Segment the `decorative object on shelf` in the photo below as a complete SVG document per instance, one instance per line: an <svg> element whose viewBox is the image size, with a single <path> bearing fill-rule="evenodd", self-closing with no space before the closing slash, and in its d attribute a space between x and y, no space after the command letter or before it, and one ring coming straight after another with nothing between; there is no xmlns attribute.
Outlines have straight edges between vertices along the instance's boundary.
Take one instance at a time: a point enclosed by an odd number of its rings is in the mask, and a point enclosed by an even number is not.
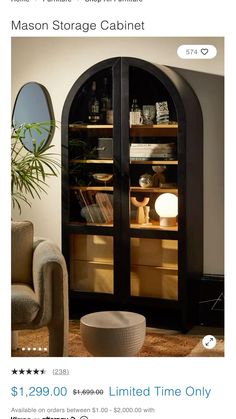
<svg viewBox="0 0 236 419"><path fill-rule="evenodd" d="M94 153L97 159L112 159L113 157L113 139L111 138L105 137L107 138L98 138L98 145L93 148Z"/></svg>
<svg viewBox="0 0 236 419"><path fill-rule="evenodd" d="M135 125L142 125L143 121L143 119L142 115L141 110L137 111L130 111L130 126Z"/></svg>
<svg viewBox="0 0 236 419"><path fill-rule="evenodd" d="M100 98L100 122L103 123L111 123L107 121L108 113L111 109L111 98L109 94L108 87L108 81L107 77L104 77L103 82L103 87Z"/></svg>
<svg viewBox="0 0 236 419"><path fill-rule="evenodd" d="M153 164L152 169L155 173L152 177L153 182L153 186L156 187L162 187L159 185L164 184L165 184L166 179L164 174L163 173L166 169L167 168L166 165L154 165Z"/></svg>
<svg viewBox="0 0 236 419"><path fill-rule="evenodd" d="M131 197L131 203L137 208L136 215L136 222L139 224L145 224L145 219L146 221L145 215L144 208L149 202L150 197L144 197L142 201L139 201L135 198L137 197Z"/></svg>
<svg viewBox="0 0 236 419"><path fill-rule="evenodd" d="M154 121L155 115L156 114L155 107L154 105L143 105L142 109L143 119L143 123L146 125L152 125Z"/></svg>
<svg viewBox="0 0 236 419"><path fill-rule="evenodd" d="M133 125L142 125L143 121L142 113L141 110L138 105L137 100L138 99L133 99L133 100L130 112L130 126Z"/></svg>
<svg viewBox="0 0 236 419"><path fill-rule="evenodd" d="M106 123L110 125L114 124L113 123L113 110L111 109L109 110L107 110L106 113Z"/></svg>
<svg viewBox="0 0 236 419"><path fill-rule="evenodd" d="M158 124L169 123L169 112L168 105L167 101L162 101L164 102L157 102L156 105L156 123Z"/></svg>
<svg viewBox="0 0 236 419"><path fill-rule="evenodd" d="M178 200L177 196L171 193L164 193L160 195L159 195L155 202L155 209L160 218L160 226L162 227L166 227L175 226L176 224L176 217L178 214Z"/></svg>
<svg viewBox="0 0 236 419"><path fill-rule="evenodd" d="M154 186L153 185L153 176L151 174L145 173L146 174L142 174L139 179L139 184L142 188L146 188Z"/></svg>
<svg viewBox="0 0 236 419"><path fill-rule="evenodd" d="M146 224L152 224L150 223L149 223L150 217L149 219L150 210L150 206L145 206L144 209L145 223Z"/></svg>
<svg viewBox="0 0 236 419"><path fill-rule="evenodd" d="M132 102L131 109L132 113L134 111L140 110L137 99L135 97Z"/></svg>
<svg viewBox="0 0 236 419"><path fill-rule="evenodd" d="M97 99L96 92L96 81L93 81L91 86L91 90L90 95L88 102L88 121L93 124L99 123L100 121L100 111L99 100Z"/></svg>
<svg viewBox="0 0 236 419"><path fill-rule="evenodd" d="M103 182L104 182L105 186L107 185L105 184L111 180L113 176L112 174L104 173L95 173L91 175L93 176L93 177L96 181Z"/></svg>

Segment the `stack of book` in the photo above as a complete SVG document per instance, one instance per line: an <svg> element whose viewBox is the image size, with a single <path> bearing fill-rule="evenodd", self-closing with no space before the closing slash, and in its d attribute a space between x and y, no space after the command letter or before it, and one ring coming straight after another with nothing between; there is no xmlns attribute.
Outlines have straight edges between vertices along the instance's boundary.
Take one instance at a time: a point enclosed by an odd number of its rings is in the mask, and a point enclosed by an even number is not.
<svg viewBox="0 0 236 419"><path fill-rule="evenodd" d="M150 144L132 143L130 147L130 159L133 160L151 160L155 159L162 160L174 160L176 157L176 147L175 143L157 144Z"/></svg>
<svg viewBox="0 0 236 419"><path fill-rule="evenodd" d="M86 219L86 223L106 224L113 223L113 206L112 199L114 195L102 192L97 192L90 190L85 191L80 189L79 191L74 191L81 208L81 216Z"/></svg>

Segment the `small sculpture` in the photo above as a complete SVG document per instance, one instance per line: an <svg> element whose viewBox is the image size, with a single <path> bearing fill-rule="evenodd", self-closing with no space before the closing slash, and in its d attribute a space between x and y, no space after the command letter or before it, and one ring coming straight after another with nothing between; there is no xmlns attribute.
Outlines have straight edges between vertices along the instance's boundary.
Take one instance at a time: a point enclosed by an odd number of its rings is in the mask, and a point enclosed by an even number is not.
<svg viewBox="0 0 236 419"><path fill-rule="evenodd" d="M166 179L165 175L163 173L166 169L167 167L164 165L154 165L156 166L152 166L152 170L156 173L152 176L153 182L153 186L156 187L160 187L160 184L164 184Z"/></svg>
<svg viewBox="0 0 236 419"><path fill-rule="evenodd" d="M149 221L150 207L151 206L145 206L144 209L145 223L146 224L150 224Z"/></svg>
<svg viewBox="0 0 236 419"><path fill-rule="evenodd" d="M138 224L142 224L146 223L147 216L147 211L145 216L144 208L149 202L150 197L145 197L144 196L143 201L139 201L135 198L137 197L131 197L131 203L137 208L136 215L136 220ZM149 219L149 215L148 216ZM148 213L149 214L149 211Z"/></svg>

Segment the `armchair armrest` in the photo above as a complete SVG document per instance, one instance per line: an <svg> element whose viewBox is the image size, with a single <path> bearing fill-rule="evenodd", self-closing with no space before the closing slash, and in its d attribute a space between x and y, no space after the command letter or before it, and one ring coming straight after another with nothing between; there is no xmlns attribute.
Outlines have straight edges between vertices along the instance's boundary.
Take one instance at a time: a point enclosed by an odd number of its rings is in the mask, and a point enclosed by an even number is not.
<svg viewBox="0 0 236 419"><path fill-rule="evenodd" d="M37 327L47 325L50 331L50 343L49 341L50 353L53 346L53 349L54 356L66 355L64 350L67 346L68 326L69 319L68 312L68 278L66 264L63 256L57 245L50 241L42 238L37 238L34 245L33 260L33 285L40 307L39 313L34 321L37 325ZM58 353L55 355L55 351L58 347L63 347L63 353ZM63 340L60 345L60 339Z"/></svg>

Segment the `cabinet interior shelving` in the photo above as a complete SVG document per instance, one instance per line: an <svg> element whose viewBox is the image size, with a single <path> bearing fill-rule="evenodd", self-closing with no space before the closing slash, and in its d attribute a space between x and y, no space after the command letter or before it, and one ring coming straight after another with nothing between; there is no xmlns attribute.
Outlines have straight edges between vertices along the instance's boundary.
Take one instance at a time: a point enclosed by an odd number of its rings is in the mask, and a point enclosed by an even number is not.
<svg viewBox="0 0 236 419"><path fill-rule="evenodd" d="M69 93L64 106L62 121L62 141L63 171L62 194L63 199L62 232L63 252L67 261L70 280L70 314L76 317L92 311L108 309L120 309L144 313L149 325L177 328L187 330L194 320L196 302L195 293L195 283L202 271L202 119L199 104L193 91L179 75L166 67L157 67L144 61L132 58L114 58L97 64L85 72L76 82ZM94 79L99 89L104 76L108 78L113 112L113 124L101 123L92 124L87 121L89 87ZM129 114L131 102L135 96L140 104L152 104L166 100L169 107L170 123L144 125L130 125ZM170 193L178 196L178 216L175 226L162 227L155 209L155 201L162 193ZM165 157L162 153L154 152L155 157L145 154L133 157L131 147L149 147L156 149L168 147L172 151ZM154 182L146 187L140 186L140 178L147 173ZM138 207L148 207L148 212Z"/></svg>

